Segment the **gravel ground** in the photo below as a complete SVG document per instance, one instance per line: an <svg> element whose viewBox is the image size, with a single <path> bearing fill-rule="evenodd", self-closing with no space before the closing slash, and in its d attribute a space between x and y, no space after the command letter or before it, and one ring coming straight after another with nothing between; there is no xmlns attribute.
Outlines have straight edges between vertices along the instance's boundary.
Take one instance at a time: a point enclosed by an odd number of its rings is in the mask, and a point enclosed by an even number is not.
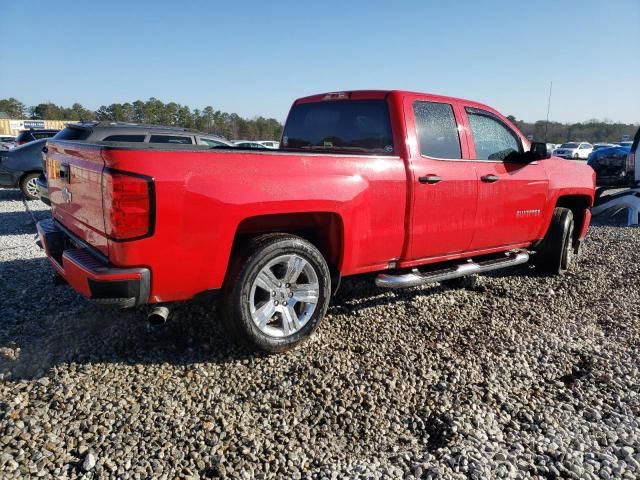
<svg viewBox="0 0 640 480"><path fill-rule="evenodd" d="M559 279L533 276L527 266L471 279L458 288L432 286L396 292L378 291L367 278L346 280L325 321L313 339L292 353L255 357L229 344L220 330L215 311L205 305L177 306L172 320L160 329L148 329L141 310L105 310L77 297L68 287L51 285L49 264L33 243L34 219L48 215L40 202L23 203L17 191L0 191L0 478L52 477L119 478L543 478L638 478L640 474L640 296L640 229L616 226L611 220L591 229L577 269Z"/></svg>

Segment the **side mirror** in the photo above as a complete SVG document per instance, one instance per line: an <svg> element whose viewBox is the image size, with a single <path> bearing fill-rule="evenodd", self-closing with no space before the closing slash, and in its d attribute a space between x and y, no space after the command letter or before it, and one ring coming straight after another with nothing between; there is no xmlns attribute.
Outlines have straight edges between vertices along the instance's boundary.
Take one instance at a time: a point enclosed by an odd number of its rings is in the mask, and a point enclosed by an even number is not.
<svg viewBox="0 0 640 480"><path fill-rule="evenodd" d="M542 142L532 142L529 154L530 161L533 161L547 159L551 157L551 153L547 149L547 144Z"/></svg>

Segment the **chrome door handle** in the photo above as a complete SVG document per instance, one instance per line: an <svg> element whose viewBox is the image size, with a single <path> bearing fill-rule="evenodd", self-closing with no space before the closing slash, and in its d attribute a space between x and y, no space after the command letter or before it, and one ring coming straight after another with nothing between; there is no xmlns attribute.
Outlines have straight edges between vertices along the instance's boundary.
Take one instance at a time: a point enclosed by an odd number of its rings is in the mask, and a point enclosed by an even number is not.
<svg viewBox="0 0 640 480"><path fill-rule="evenodd" d="M491 174L489 175L485 175L481 177L481 180L486 183L493 183L498 181L499 179L500 178L496 175Z"/></svg>
<svg viewBox="0 0 640 480"><path fill-rule="evenodd" d="M425 175L427 176L422 176L418 178L419 182L422 184L435 184L441 181L442 179L440 176L436 175Z"/></svg>

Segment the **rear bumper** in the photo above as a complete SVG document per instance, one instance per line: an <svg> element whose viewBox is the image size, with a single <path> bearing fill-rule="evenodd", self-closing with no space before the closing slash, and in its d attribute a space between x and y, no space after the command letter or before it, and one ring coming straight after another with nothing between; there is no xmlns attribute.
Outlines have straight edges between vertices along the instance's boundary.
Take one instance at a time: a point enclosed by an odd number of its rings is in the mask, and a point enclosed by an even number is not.
<svg viewBox="0 0 640 480"><path fill-rule="evenodd" d="M116 268L112 266L90 247L75 239L62 227L52 219L47 219L37 223L38 235L41 245L57 274L65 280L72 288L82 295L98 303L125 308L147 303L150 292L150 271L146 268Z"/></svg>

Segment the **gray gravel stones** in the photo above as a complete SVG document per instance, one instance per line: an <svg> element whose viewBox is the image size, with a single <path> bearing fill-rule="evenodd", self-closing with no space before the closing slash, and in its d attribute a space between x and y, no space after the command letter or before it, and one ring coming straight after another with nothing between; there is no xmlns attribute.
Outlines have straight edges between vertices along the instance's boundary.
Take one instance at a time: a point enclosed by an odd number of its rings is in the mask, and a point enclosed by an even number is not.
<svg viewBox="0 0 640 480"><path fill-rule="evenodd" d="M82 465L82 469L86 471L90 471L91 470L95 467L96 463L96 458L93 454L93 453L89 452L85 457Z"/></svg>
<svg viewBox="0 0 640 480"><path fill-rule="evenodd" d="M81 299L67 287L53 287L47 262L32 241L34 225L16 191L0 191L0 456L0 478L52 477L61 478L475 478L637 478L640 474L640 295L640 229L615 226L592 227L577 269L559 279L534 276L527 267L481 276L454 289L437 285L395 292L377 290L369 278L347 279L315 337L296 351L272 356L252 355L229 344L221 331L213 308L206 305L178 305L166 327L148 329L142 310L106 310ZM28 202L36 217L48 215L42 203Z"/></svg>

